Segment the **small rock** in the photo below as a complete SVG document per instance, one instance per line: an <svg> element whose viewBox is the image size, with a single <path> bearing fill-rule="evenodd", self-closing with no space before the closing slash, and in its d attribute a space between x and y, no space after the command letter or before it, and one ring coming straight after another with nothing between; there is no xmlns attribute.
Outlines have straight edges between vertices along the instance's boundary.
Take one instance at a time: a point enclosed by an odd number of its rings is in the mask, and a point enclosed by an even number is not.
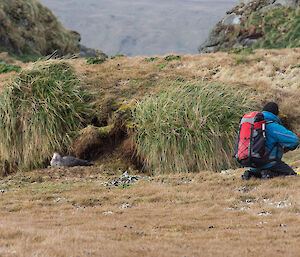
<svg viewBox="0 0 300 257"><path fill-rule="evenodd" d="M249 191L249 189L245 187L239 187L241 188L237 188L236 191L244 193L248 193Z"/></svg>
<svg viewBox="0 0 300 257"><path fill-rule="evenodd" d="M55 202L59 202L67 199L63 198L59 198L59 197L53 200Z"/></svg>
<svg viewBox="0 0 300 257"><path fill-rule="evenodd" d="M223 170L222 169L221 174L229 174L233 171L229 169L230 170Z"/></svg>
<svg viewBox="0 0 300 257"><path fill-rule="evenodd" d="M273 215L269 212L264 211L259 213L258 212L258 216L266 216Z"/></svg>
<svg viewBox="0 0 300 257"><path fill-rule="evenodd" d="M269 222L262 221L258 223L257 226L260 225L267 224Z"/></svg>
<svg viewBox="0 0 300 257"><path fill-rule="evenodd" d="M273 203L269 203L269 205L275 206L277 208L283 208L291 206L291 203L287 203L287 200L283 200L285 201L281 201Z"/></svg>
<svg viewBox="0 0 300 257"><path fill-rule="evenodd" d="M285 76L285 74L281 72L277 71L276 70L276 74L280 76Z"/></svg>
<svg viewBox="0 0 300 257"><path fill-rule="evenodd" d="M78 210L82 210L86 208L84 207L76 205L78 204L73 204L73 206Z"/></svg>
<svg viewBox="0 0 300 257"><path fill-rule="evenodd" d="M107 212L103 212L102 214L107 215L115 214L111 211L105 211Z"/></svg>
<svg viewBox="0 0 300 257"><path fill-rule="evenodd" d="M286 227L288 225L286 224L280 224L280 227Z"/></svg>
<svg viewBox="0 0 300 257"><path fill-rule="evenodd" d="M120 209L128 209L132 207L132 206L127 203L122 204L119 208Z"/></svg>
<svg viewBox="0 0 300 257"><path fill-rule="evenodd" d="M235 13L231 13L231 14L226 15L223 20L222 23L222 25L227 26L235 25L240 24L241 20L240 21L241 17L240 15L236 15Z"/></svg>

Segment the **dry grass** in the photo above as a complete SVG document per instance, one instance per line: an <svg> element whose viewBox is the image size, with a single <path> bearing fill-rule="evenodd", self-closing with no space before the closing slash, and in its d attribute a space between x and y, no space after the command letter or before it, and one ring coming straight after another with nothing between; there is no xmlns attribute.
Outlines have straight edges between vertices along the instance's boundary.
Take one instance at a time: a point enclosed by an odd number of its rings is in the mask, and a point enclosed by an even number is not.
<svg viewBox="0 0 300 257"><path fill-rule="evenodd" d="M264 181L254 180L243 182L239 179L243 170L235 170L227 174L220 174L204 171L199 174L185 174L158 176L142 180L127 189L99 184L122 174L117 171L122 165L122 160L115 160L108 156L91 168L45 169L3 178L0 185L0 256L172 256L297 256L300 249L298 242L300 236L299 229L300 197L297 192L300 186L299 177L279 178ZM102 97L115 99L118 106L168 88L176 80L188 82L210 81L234 84L239 87L250 87L256 90L261 101L272 99L279 101L281 109L289 117L293 118L295 131L300 132L299 80L299 69L290 67L300 64L300 49L288 49L286 50L258 50L246 64L237 64L235 56L223 53L189 56L182 56L180 61L165 62L162 58L154 62L145 62L143 57L129 58L118 58L99 65L86 65L83 60L71 60L72 64L93 90ZM300 172L299 150L287 155L286 159ZM129 204L132 208L120 209L122 204ZM1 74L0 81L6 80ZM167 64L163 68L157 64ZM103 214L111 210L112 214ZM284 85L283 89L277 85Z"/></svg>
<svg viewBox="0 0 300 257"><path fill-rule="evenodd" d="M192 174L159 176L141 180L132 186L124 189L113 186L104 186L99 184L117 175L107 175L101 166L90 168L48 169L6 178L1 182L1 188L5 189L1 195L0 208L1 219L0 224L0 235L1 256L157 256L297 256L300 246L296 243L300 235L299 230L300 197L295 193L300 185L299 178L280 178L266 181L254 180L247 182L240 182L241 170L232 171L228 174L222 174L203 172L199 175ZM122 204L128 204L132 208L121 209ZM259 213L270 214L264 216Z"/></svg>
<svg viewBox="0 0 300 257"><path fill-rule="evenodd" d="M118 58L111 60L99 65L86 65L84 61L75 60L73 65L78 69L76 70L86 78L87 83L91 85L97 93L104 97L116 99L117 105L126 104L137 99L141 99L149 95L154 95L174 85L174 81L195 82L218 82L231 84L240 87L247 87L257 90L258 98L258 103L261 108L265 101L273 100L278 102L283 113L289 117L298 133L300 132L300 118L298 114L300 111L300 103L298 100L300 96L300 75L299 68L292 68L300 64L300 48L293 49L273 50L255 50L255 54L246 56L250 60L246 63L236 64L236 54L219 53L196 55L182 55L180 60L168 62L162 57L152 62L146 62L144 57L126 58ZM162 63L166 66L161 68Z"/></svg>
<svg viewBox="0 0 300 257"><path fill-rule="evenodd" d="M40 167L44 167L45 162L54 151L62 151L70 145L70 134L82 128L90 115L91 109L88 105L90 95L84 90L84 86L68 64L59 60L57 61L50 60L37 62L31 70L23 70L11 81L3 91L0 98L0 153L1 165L7 163L8 168L4 168L3 173L8 173L17 168L23 170Z"/></svg>
<svg viewBox="0 0 300 257"><path fill-rule="evenodd" d="M253 96L250 91L241 90L237 90L231 86L208 83L191 84L187 83L173 88L155 97L150 98L138 103L132 114L134 126L134 136L137 149L137 155L143 160L146 169L154 170L155 173L185 172L198 172L204 169L218 171L237 165L232 157L232 152L235 146L237 131L237 125L244 114L250 111L253 103Z"/></svg>

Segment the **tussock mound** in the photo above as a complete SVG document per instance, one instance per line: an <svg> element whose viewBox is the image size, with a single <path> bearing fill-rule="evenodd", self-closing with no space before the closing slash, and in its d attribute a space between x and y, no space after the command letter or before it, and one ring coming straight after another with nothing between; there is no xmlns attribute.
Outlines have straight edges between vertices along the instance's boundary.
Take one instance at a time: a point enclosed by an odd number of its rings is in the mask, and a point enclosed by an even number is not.
<svg viewBox="0 0 300 257"><path fill-rule="evenodd" d="M198 172L205 169L212 170L224 169L234 166L232 156L237 130L237 125L242 115L250 109L251 103L251 94L227 86L212 84L188 84L178 87L176 87L161 94L157 97L150 98L138 104L134 112L133 119L135 123L135 142L137 145L137 152L144 162L146 167L162 173L175 172Z"/></svg>
<svg viewBox="0 0 300 257"><path fill-rule="evenodd" d="M33 68L29 70L24 70L15 77L4 90L0 98L0 155L2 163L8 163L10 167L26 170L38 167L43 167L45 161L55 151L61 151L67 148L70 144L70 134L82 128L91 111L87 103L89 99L89 94L84 90L78 77L74 74L70 65L63 61L43 61L35 64Z"/></svg>

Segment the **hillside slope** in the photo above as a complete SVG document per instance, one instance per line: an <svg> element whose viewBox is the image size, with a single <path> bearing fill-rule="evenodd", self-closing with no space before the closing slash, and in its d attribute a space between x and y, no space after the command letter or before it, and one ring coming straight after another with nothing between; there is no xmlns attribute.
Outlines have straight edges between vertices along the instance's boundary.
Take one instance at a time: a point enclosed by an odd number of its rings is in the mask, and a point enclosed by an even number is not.
<svg viewBox="0 0 300 257"><path fill-rule="evenodd" d="M0 0L0 52L8 52L17 56L26 61L34 60L39 57L49 55L56 51L58 56L70 55L82 52L83 57L87 52L88 55L97 56L96 51L80 45L80 34L74 31L70 31L64 28L50 9L44 6L37 0L26 0L28 1L18 0L13 1L9 0Z"/></svg>
<svg viewBox="0 0 300 257"><path fill-rule="evenodd" d="M13 89L15 98L21 95L21 105L28 103L44 117L50 117L41 111L53 93L44 94L43 85L51 86L60 85L54 93L58 104L64 103L66 96L63 87L74 84L74 76L80 78L85 90L70 90L77 92L93 94L91 115L95 115L90 124L78 133L80 139L71 146L77 148L75 153L93 157L93 167L60 167L40 169L24 172L24 170L2 177L0 183L0 236L1 254L5 256L142 256L237 256L296 256L300 249L297 243L299 232L300 197L299 193L300 181L299 176L260 180L240 181L243 169L211 170L198 169L198 173L156 174L154 169L142 174L130 151L132 126L130 114L136 103L142 104L145 99L156 99L178 88L185 91L189 85L203 85L231 99L224 89L231 88L228 92L236 91L248 93L241 97L250 98L253 93L256 99L252 107L260 109L265 102L272 100L279 103L282 122L300 135L300 72L300 48L277 50L256 50L252 53L219 53L195 55L143 57L116 57L100 64L88 65L84 59L39 62L35 64L21 64L23 72L21 78L34 74L47 83L42 83L36 78L30 87L22 79L23 87L14 87L25 91L26 95ZM21 75L15 72L0 74L1 96L7 87L13 88L11 82ZM300 173L299 149L284 156L284 160ZM45 63L51 65L51 74L62 76L66 84L59 78L52 79L46 73ZM167 121L159 119L160 110L152 108L157 123L168 126ZM29 109L24 109L23 122L31 122ZM71 84L64 73L72 74ZM182 159L174 153L174 163ZM41 102L35 101L40 95L45 96ZM57 116L64 118L63 109ZM36 124L47 124L38 120ZM124 128L120 134L118 128ZM182 130L175 130L178 135ZM45 160L45 167L50 163ZM196 104L201 103L198 97ZM225 113L221 109L220 116ZM17 108L17 113L23 108Z"/></svg>
<svg viewBox="0 0 300 257"><path fill-rule="evenodd" d="M92 95L91 101L82 104L91 104L92 109L88 116L84 115L80 118L85 124L85 129L78 131L66 131L75 137L72 144L63 144L51 145L51 149L65 149L65 153L70 153L78 157L91 160L100 161L107 155L116 153L117 158L125 159L124 166L128 168L131 164L140 170L147 165L150 171L159 172L158 167L166 167L159 155L153 142L166 142L158 148L166 157L171 166L176 164L172 172L181 171L188 172L187 168L177 161L178 156L188 159L192 171L199 171L207 168L219 171L223 168L236 166L231 158L236 128L240 118L235 108L240 112L240 107L227 106L217 118L222 117L229 117L224 124L230 124L231 135L227 145L202 146L210 148L210 152L214 153L218 149L223 149L226 155L214 155L197 148L200 158L195 160L186 146L190 142L195 148L204 141L194 140L207 115L198 111L201 104L211 100L207 96L205 101L196 100L183 92L205 87L208 96L213 91L219 93L221 97L233 97L232 91L239 92L238 102L244 102L249 100L247 106L252 109L260 110L266 101L277 101L280 107L281 118L285 125L299 135L300 131L299 75L300 55L300 48L279 50L256 50L251 53L243 52L232 54L224 53L204 54L191 56L187 55L175 56L137 57L133 58L118 56L98 64L88 65L85 59L52 61L59 73L68 67L75 72L84 87L80 92L87 92ZM22 81L24 89L32 87L28 82L33 81L38 84L39 90L44 91L39 74L43 74L47 67L44 62L39 62L34 70L31 64L23 64L23 75L13 83L8 82L9 78L9 72L0 76L0 83L4 89L9 84L12 89ZM158 125L146 133L151 137L141 142L142 137L136 138L137 132L142 126L136 126L136 122L143 124L154 124ZM178 94L184 96L175 108L164 108L170 112L166 117L158 106L172 103ZM40 163L47 165L52 152L48 148L41 146L44 150ZM29 110L22 111L34 120L39 120L38 113L32 112L30 108L35 108L36 103L26 105ZM136 112L136 102L140 106L146 106L150 108L142 115L131 116ZM40 93L35 93L34 98L47 112L45 101L48 97L40 99ZM18 93L11 95L11 92L18 92L18 90L6 91L8 99L18 99ZM72 81L54 81L48 78L49 83L54 83L71 85ZM171 146L179 149L167 147L171 143L163 135L172 135L174 141ZM2 141L1 146L3 151L9 153L7 146L11 143ZM204 134L208 140L215 135L206 130ZM22 168L22 162L11 159L15 164ZM177 118L177 111L182 112L179 117L186 117L185 121ZM53 107L53 103L57 101L57 95L52 101L46 101ZM37 128L41 125L38 121L36 131L43 131L44 128ZM15 149L21 149L27 146L15 145ZM25 76L30 76L27 82L21 79ZM58 89L56 93L65 102ZM11 154L5 154L6 158L12 158ZM8 133L19 134L19 131L12 131ZM28 162L35 163L33 156ZM224 110L230 110L230 117ZM220 134L220 127L214 127ZM64 138L66 134L62 133L59 137ZM18 101L11 106L19 106ZM186 143L185 138L193 138ZM19 153L21 161L24 153ZM168 130L171 125L172 121L173 130ZM7 110L7 103L2 107ZM154 133L163 127L161 132ZM36 139L40 142L41 135ZM184 141L177 143L179 138ZM152 116L142 116L147 113ZM31 156L28 150L27 158ZM157 99L164 102L157 103ZM142 136L146 134L140 130ZM36 151L39 155L43 151ZM153 114L153 109L158 108ZM171 153L178 150L177 154ZM185 101L185 105L179 106ZM165 172L171 172L168 168ZM225 98L224 103L229 101ZM234 103L236 98L232 98Z"/></svg>
<svg viewBox="0 0 300 257"><path fill-rule="evenodd" d="M239 4L231 10L227 12L227 14L214 28L205 42L197 49L202 53L208 52L225 51L240 47L251 47L255 49L259 48L270 49L275 48L298 47L300 46L300 33L300 8L298 0L288 0L284 1L278 0L259 0L251 1L241 0Z"/></svg>

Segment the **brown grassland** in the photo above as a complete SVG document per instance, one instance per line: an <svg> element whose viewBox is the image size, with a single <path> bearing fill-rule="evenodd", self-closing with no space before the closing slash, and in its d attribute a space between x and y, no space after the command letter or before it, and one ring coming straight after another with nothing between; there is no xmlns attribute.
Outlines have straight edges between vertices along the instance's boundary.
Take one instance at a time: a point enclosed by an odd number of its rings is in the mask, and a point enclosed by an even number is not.
<svg viewBox="0 0 300 257"><path fill-rule="evenodd" d="M126 169L130 174L140 173L133 166L129 165L119 152L102 156L93 167L50 168L12 174L2 178L0 184L0 256L173 256L299 256L300 220L300 177L279 178L268 180L257 180L241 181L242 169L230 170L217 173L210 171L201 171L194 173L148 176L141 178L135 184L122 186L106 185L104 183L121 176ZM153 61L146 61L144 57L127 58L122 56L99 65L86 65L85 60L69 60L96 96L96 104L104 108L105 103L115 103L119 107L128 105L137 100L170 87L174 81L194 82L201 81L213 81L230 84L239 88L249 87L255 90L260 99L259 106L266 100L273 100L277 101L283 114L287 117L288 124L299 136L300 130L300 49L287 49L283 50L258 50L252 55L245 56L223 53L188 56L181 56L180 60L167 61L162 57ZM299 150L286 154L285 160L300 173ZM4 87L8 78L8 74L0 75L0 86ZM24 64L23 69L27 68L32 64Z"/></svg>

